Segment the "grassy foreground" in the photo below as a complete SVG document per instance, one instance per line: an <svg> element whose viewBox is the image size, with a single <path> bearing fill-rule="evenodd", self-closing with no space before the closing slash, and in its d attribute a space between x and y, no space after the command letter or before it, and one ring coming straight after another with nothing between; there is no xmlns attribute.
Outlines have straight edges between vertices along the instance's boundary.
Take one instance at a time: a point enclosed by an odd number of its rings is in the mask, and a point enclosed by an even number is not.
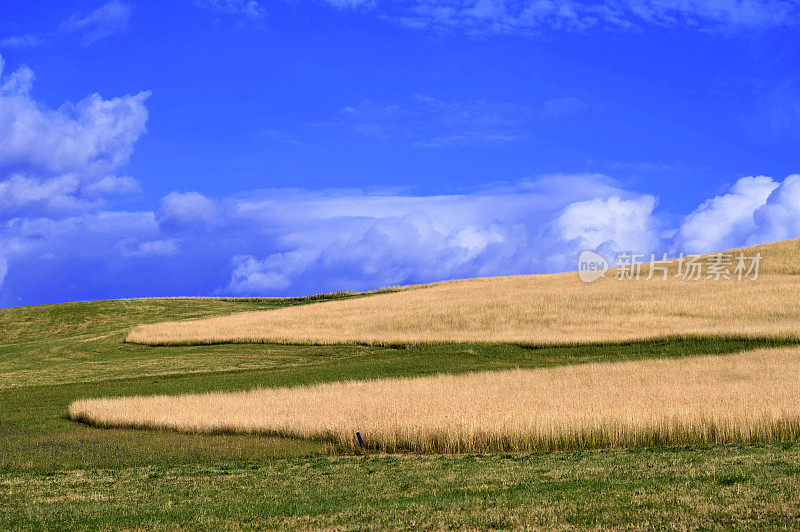
<svg viewBox="0 0 800 532"><path fill-rule="evenodd" d="M399 457L391 456L279 459L253 461L103 469L83 469L40 474L30 473L0 474L0 527L34 529L86 528L219 529L259 528L414 529L590 528L611 527L642 529L790 529L800 525L800 463L797 446L772 444L760 446L561 453L520 456Z"/></svg>
<svg viewBox="0 0 800 532"><path fill-rule="evenodd" d="M66 420L66 408L75 398L245 390L258 386L279 386L371 378L469 372L481 369L536 368L592 361L657 358L730 353L765 345L764 341L692 339L578 347L529 348L512 345L477 344L426 346L404 349L358 346L226 345L154 348L122 342L129 328L136 323L207 316L305 302L268 300L238 301L173 299L96 302L0 310L0 529L114 528L389 527L543 527L612 525L633 527L724 528L732 526L793 527L800 524L800 448L790 443L628 451L439 457L342 455L343 449L303 440L236 435L207 436L159 431L96 429Z"/></svg>

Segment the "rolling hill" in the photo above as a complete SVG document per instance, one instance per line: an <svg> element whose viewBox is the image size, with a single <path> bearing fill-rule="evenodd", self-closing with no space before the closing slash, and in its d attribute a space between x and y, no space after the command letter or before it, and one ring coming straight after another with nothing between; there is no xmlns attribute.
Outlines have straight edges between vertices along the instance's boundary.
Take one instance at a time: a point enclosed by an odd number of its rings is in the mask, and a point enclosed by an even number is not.
<svg viewBox="0 0 800 532"><path fill-rule="evenodd" d="M596 282L583 283L575 273L484 278L443 282L360 298L326 302L267 311L246 312L191 321L153 323L133 328L125 341L150 345L190 345L224 343L259 343L403 345L455 342L495 342L544 345L631 341L651 338L717 336L787 339L800 339L800 309L795 300L800 287L800 240L796 239L723 252L733 257L741 253L748 257L758 254L762 257L758 279L746 276L738 280L729 266L730 279L708 278L704 271L698 281L675 277L679 265L673 260L666 280L658 273L648 280L646 266L639 280L617 280L613 270Z"/></svg>

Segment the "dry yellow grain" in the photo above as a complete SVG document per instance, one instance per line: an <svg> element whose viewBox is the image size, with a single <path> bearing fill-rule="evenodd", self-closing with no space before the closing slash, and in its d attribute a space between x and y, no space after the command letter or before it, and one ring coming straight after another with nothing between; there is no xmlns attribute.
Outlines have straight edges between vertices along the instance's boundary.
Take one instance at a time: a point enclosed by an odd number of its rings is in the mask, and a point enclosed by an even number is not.
<svg viewBox="0 0 800 532"><path fill-rule="evenodd" d="M745 249L747 256L760 252L764 258L759 279L686 281L670 275L669 280L616 280L611 274L590 284L581 282L576 273L485 278L445 282L410 290L266 311L249 312L191 321L157 323L135 327L126 338L130 342L149 344L197 344L226 342L406 344L448 342L508 342L538 344L610 342L660 337L715 335L750 337L800 338L800 274L800 239Z"/></svg>
<svg viewBox="0 0 800 532"><path fill-rule="evenodd" d="M723 356L587 364L528 370L514 370L428 377L331 383L292 388L260 389L245 392L78 400L69 407L70 418L105 427L161 428L206 433L224 432L273 434L332 441L349 448L357 447L355 434L359 431L368 447L388 451L447 452L520 451L790 440L800 435L800 347L764 349Z"/></svg>

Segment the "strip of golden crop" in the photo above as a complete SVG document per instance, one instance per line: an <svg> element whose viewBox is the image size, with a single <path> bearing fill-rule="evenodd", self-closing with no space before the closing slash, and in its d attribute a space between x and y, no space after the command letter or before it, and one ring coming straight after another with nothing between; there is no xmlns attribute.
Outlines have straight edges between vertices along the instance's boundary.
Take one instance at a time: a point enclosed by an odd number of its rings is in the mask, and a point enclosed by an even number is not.
<svg viewBox="0 0 800 532"><path fill-rule="evenodd" d="M800 280L800 240L795 239L741 250L749 257L759 253L763 256L758 280L684 280L675 277L677 266L673 263L666 282L658 273L650 280L615 280L613 270L607 276L592 283L581 282L576 273L483 278L438 283L392 293L265 311L242 313L194 321L166 322L139 326L131 331L126 341L153 345L243 342L333 344L337 343L398 344L453 342L509 342L531 344L610 342L660 337L709 335L747 337L800 338L800 305L796 304Z"/></svg>
<svg viewBox="0 0 800 532"><path fill-rule="evenodd" d="M78 400L69 407L70 418L104 427L156 428L205 433L257 433L326 440L348 448L357 448L356 432L360 432L367 447L384 451L447 452L523 451L793 440L800 435L800 347L748 351L734 355L589 364L529 370L518 370L413 378L342 382L290 388L266 389L232 393Z"/></svg>

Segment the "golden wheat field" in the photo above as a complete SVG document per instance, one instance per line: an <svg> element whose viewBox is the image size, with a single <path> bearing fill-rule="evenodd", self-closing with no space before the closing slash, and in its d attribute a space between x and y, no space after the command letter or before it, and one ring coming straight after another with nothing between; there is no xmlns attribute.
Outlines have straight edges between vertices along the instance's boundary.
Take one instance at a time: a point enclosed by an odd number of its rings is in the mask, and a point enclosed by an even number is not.
<svg viewBox="0 0 800 532"><path fill-rule="evenodd" d="M247 392L78 400L69 407L70 418L104 427L162 428L201 433L232 432L269 434L327 440L349 448L357 447L356 432L361 434L367 447L387 451L446 452L523 451L789 440L800 437L800 347L755 350L734 355L589 364L551 368L332 383L293 388L259 389Z"/></svg>
<svg viewBox="0 0 800 532"><path fill-rule="evenodd" d="M800 338L800 309L796 296L800 287L800 239L743 249L749 255L761 252L763 259L758 280L683 280L670 275L666 281L656 277L650 281L616 280L613 274L589 284L581 282L576 273L483 278L438 283L407 290L266 311L249 312L192 321L158 323L138 326L128 334L127 341L154 345L235 342L303 343L312 344L358 343L379 345L451 342L504 342L543 344L610 342L673 336L716 336Z"/></svg>

